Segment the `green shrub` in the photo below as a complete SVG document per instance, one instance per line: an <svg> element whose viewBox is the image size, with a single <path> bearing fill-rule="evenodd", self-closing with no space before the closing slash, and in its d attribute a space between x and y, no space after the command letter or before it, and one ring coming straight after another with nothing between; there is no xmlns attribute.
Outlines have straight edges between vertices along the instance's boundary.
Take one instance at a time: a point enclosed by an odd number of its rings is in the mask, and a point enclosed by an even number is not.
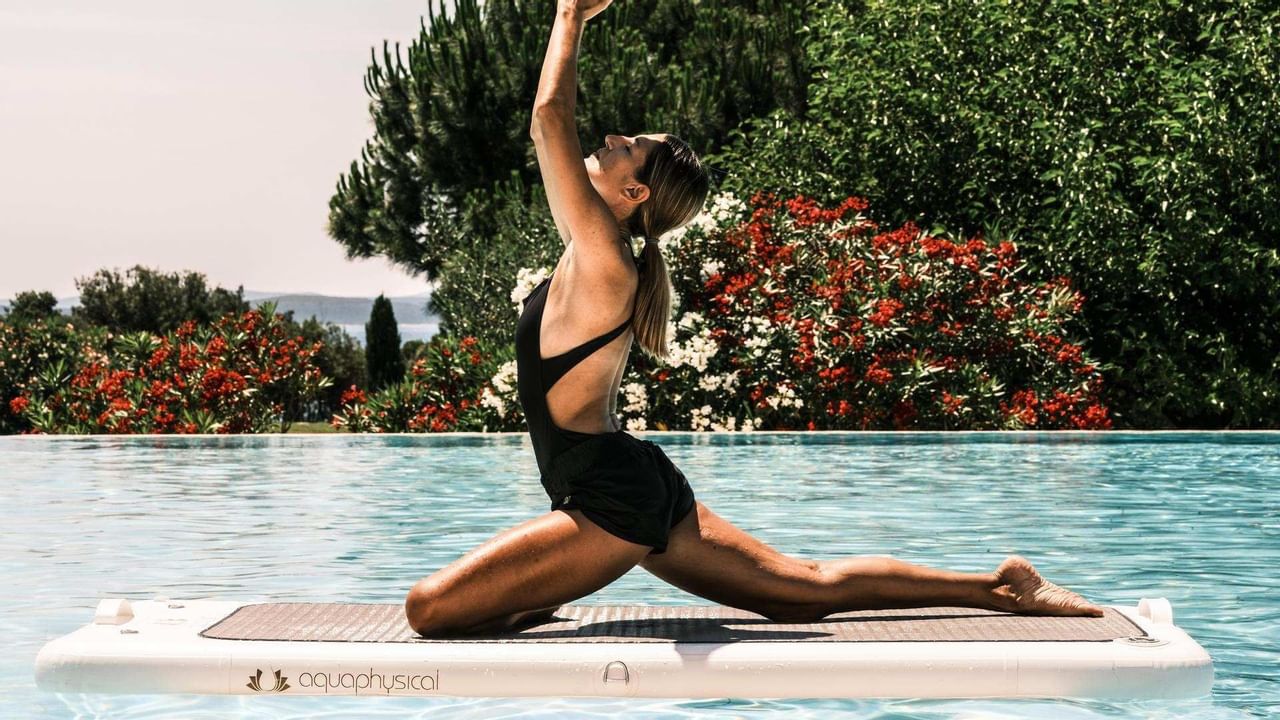
<svg viewBox="0 0 1280 720"><path fill-rule="evenodd" d="M1280 425L1280 259L1277 253L1280 174L1280 39L1270 29L1280 26L1280 11L1273 3L1204 1L1176 4L1146 0L1041 3L980 1L972 3L828 3L812 17L808 60L815 73L807 114L782 113L746 124L731 147L713 159L733 168L724 188L740 193L759 187L789 195L798 189L827 204L854 193L867 198L882 223L896 225L928 216L935 227L1016 239L1036 277L1071 276L1086 298L1083 330L1091 348L1104 363L1117 423L1135 427L1220 427Z"/></svg>
<svg viewBox="0 0 1280 720"><path fill-rule="evenodd" d="M0 416L5 432L66 433L242 433L289 429L284 413L286 401L308 401L330 383L311 362L319 345L307 345L301 336L288 337L284 318L269 305L237 315L229 314L206 326L188 320L163 337L144 332L114 334L96 326L80 330L71 325L54 326L43 324L23 330L0 323L0 369L4 369L4 412Z"/></svg>
<svg viewBox="0 0 1280 720"><path fill-rule="evenodd" d="M50 291L24 291L17 294L12 300L10 305L5 307L2 315L5 321L11 324L29 324L40 320L55 322L59 319L61 313L56 309L57 299Z"/></svg>
<svg viewBox="0 0 1280 720"><path fill-rule="evenodd" d="M491 377L501 361L513 351L509 348L493 348L474 337L454 338L438 333L428 341L404 380L371 394L354 386L343 392L342 409L330 420L334 428L354 432L434 432L521 430L523 421L515 407L498 407L485 393Z"/></svg>
<svg viewBox="0 0 1280 720"><path fill-rule="evenodd" d="M108 330L62 319L37 320L29 323L0 320L0 434L13 434L31 431L32 426L24 411L29 404L31 392L43 392L40 376L51 369L73 367L83 347L102 347L108 340ZM55 371L54 383L65 373Z"/></svg>

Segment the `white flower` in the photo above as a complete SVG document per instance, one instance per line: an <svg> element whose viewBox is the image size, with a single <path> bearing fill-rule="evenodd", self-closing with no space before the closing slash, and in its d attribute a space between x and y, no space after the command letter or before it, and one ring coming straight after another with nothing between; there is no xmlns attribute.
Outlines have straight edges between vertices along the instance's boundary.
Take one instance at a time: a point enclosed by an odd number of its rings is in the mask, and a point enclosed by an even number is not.
<svg viewBox="0 0 1280 720"><path fill-rule="evenodd" d="M626 401L622 409L624 413L636 413L643 412L648 406L647 388L641 383L633 382L627 384L622 388Z"/></svg>
<svg viewBox="0 0 1280 720"><path fill-rule="evenodd" d="M503 395L508 395L515 389L517 378L517 362L513 360L502 365L490 381L497 391Z"/></svg>
<svg viewBox="0 0 1280 720"><path fill-rule="evenodd" d="M718 432L732 432L735 430L736 418L731 415L725 418L721 423L712 423L712 430Z"/></svg>
<svg viewBox="0 0 1280 720"><path fill-rule="evenodd" d="M702 431L710 429L712 423L711 418L712 409L709 405L705 405L700 408L694 408L691 412L691 429L695 431Z"/></svg>
<svg viewBox="0 0 1280 720"><path fill-rule="evenodd" d="M664 257L670 261L672 254L676 253L681 245L688 228L688 224L667 233L660 242L660 247L665 253Z"/></svg>
<svg viewBox="0 0 1280 720"><path fill-rule="evenodd" d="M630 418L626 422L626 430L633 432L646 431L646 421L644 417Z"/></svg>
<svg viewBox="0 0 1280 720"><path fill-rule="evenodd" d="M700 372L705 372L708 362L718 351L720 345L712 339L710 327L705 327L685 343L670 342L668 363L672 368L687 364ZM673 338L679 330L692 330L697 326L703 324L704 318L700 313L690 312L684 315L675 327L668 325L669 337Z"/></svg>
<svg viewBox="0 0 1280 720"><path fill-rule="evenodd" d="M704 375L699 377L698 382L699 388L708 391L718 391L722 389L728 391L737 386L739 371L734 372L722 375Z"/></svg>
<svg viewBox="0 0 1280 720"><path fill-rule="evenodd" d="M794 388L789 385L780 385L777 389L777 395L766 398L766 402L771 408L786 407L794 407L798 408L803 406L803 400L795 396Z"/></svg>
<svg viewBox="0 0 1280 720"><path fill-rule="evenodd" d="M710 215L719 223L740 221L747 208L746 204L729 193L725 192L715 197L711 203Z"/></svg>
<svg viewBox="0 0 1280 720"><path fill-rule="evenodd" d="M551 274L551 270L547 268L530 269L522 268L517 271L516 285L511 293L510 298L514 305L516 313L521 314L523 307L523 300L534 288Z"/></svg>
<svg viewBox="0 0 1280 720"><path fill-rule="evenodd" d="M718 261L710 260L711 261L704 262L700 270L700 277L704 281L713 275L720 273L724 265Z"/></svg>
<svg viewBox="0 0 1280 720"><path fill-rule="evenodd" d="M677 325L679 328L686 329L691 329L696 325L701 324L704 320L703 316L699 313L691 311L685 314L680 320Z"/></svg>
<svg viewBox="0 0 1280 720"><path fill-rule="evenodd" d="M483 405L495 409L500 416L505 414L506 403L500 398L492 393L487 386L482 392L480 403Z"/></svg>

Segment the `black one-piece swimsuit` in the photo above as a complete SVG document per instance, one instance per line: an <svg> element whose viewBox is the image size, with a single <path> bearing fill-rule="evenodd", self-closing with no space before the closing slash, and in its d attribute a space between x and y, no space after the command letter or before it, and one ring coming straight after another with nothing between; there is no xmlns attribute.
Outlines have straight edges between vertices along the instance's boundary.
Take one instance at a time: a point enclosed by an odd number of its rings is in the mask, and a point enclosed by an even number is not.
<svg viewBox="0 0 1280 720"><path fill-rule="evenodd" d="M633 437L622 430L597 434L577 432L555 426L546 403L546 394L555 383L582 360L630 329L631 319L611 331L552 358L541 359L540 326L551 279L550 275L523 300L523 308L516 330L518 394L525 415L544 489L551 500L551 510L577 509L607 532L633 543L650 546L654 554L666 551L669 530L694 508L694 496L684 475L655 443Z"/></svg>

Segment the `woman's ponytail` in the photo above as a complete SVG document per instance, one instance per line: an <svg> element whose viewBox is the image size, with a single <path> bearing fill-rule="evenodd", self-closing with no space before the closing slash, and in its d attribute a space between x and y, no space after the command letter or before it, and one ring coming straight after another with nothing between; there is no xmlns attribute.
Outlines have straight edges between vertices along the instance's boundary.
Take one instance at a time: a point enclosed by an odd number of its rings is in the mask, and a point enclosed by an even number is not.
<svg viewBox="0 0 1280 720"><path fill-rule="evenodd" d="M641 349L657 360L665 361L669 354L667 333L672 309L672 289L668 269L657 238L690 222L701 210L710 190L710 177L706 168L684 140L667 133L665 140L650 150L643 166L635 175L636 181L650 187L650 197L632 212L625 228L628 237L644 236L645 242L637 262L640 274L632 326Z"/></svg>
<svg viewBox="0 0 1280 720"><path fill-rule="evenodd" d="M642 349L650 355L661 360L668 356L667 329L671 311L671 290L668 269L656 237L646 237L638 263L640 275L635 307L635 314L632 325L636 340Z"/></svg>

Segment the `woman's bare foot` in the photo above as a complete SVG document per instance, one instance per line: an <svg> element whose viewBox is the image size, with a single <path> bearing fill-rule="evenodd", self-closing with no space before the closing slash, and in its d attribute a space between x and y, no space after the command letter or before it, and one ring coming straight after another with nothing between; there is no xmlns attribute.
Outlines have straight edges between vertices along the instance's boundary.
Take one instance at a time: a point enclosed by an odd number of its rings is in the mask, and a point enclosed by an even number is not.
<svg viewBox="0 0 1280 720"><path fill-rule="evenodd" d="M1060 587L1042 577L1028 560L1020 556L1014 555L1007 558L996 571L998 586L995 591L1012 612L1037 615L1082 616L1101 617L1104 613L1102 608L1089 603L1080 595Z"/></svg>

